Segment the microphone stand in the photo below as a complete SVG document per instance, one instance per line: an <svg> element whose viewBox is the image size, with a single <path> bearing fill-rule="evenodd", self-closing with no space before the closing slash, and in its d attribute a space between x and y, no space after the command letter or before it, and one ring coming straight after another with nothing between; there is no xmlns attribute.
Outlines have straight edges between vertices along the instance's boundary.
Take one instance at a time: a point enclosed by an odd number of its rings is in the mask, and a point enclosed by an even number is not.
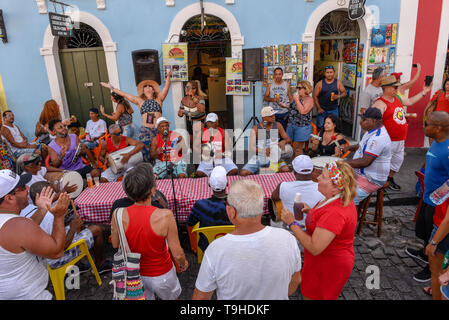
<svg viewBox="0 0 449 320"><path fill-rule="evenodd" d="M164 133L164 138L165 142L164 147L165 160L166 168L167 175L170 175L170 177L172 184L172 188L174 200L174 205L176 222L179 232L178 217L177 202L175 189L173 173L174 169L173 168L173 163L168 163L167 150L168 144L168 140L169 142L168 135L170 134L169 132L166 136Z"/></svg>
<svg viewBox="0 0 449 320"><path fill-rule="evenodd" d="M209 141L211 148L210 157L211 155L212 159L213 168L215 167L215 163L214 158L215 158L214 145L212 143L212 136L214 132L214 130L215 129L211 128L209 130Z"/></svg>

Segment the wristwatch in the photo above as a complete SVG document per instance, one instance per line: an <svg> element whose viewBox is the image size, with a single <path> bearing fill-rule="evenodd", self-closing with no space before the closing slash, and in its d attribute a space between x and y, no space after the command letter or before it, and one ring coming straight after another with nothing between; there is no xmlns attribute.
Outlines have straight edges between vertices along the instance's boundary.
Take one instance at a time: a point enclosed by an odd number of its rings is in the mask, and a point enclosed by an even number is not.
<svg viewBox="0 0 449 320"><path fill-rule="evenodd" d="M432 239L430 242L430 244L434 246L438 245L438 242L436 242Z"/></svg>

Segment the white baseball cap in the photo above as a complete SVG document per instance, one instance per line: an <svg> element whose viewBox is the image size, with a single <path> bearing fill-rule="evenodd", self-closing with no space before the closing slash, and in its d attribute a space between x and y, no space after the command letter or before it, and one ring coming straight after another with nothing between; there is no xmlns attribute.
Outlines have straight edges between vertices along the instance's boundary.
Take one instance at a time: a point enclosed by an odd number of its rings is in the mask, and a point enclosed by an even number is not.
<svg viewBox="0 0 449 320"><path fill-rule="evenodd" d="M217 114L213 113L209 113L206 118L205 121L206 122L214 122L218 121L218 117Z"/></svg>
<svg viewBox="0 0 449 320"><path fill-rule="evenodd" d="M310 157L306 155L299 155L292 161L292 165L295 172L299 174L311 174L314 168L313 163Z"/></svg>
<svg viewBox="0 0 449 320"><path fill-rule="evenodd" d="M267 106L267 107L262 108L261 112L261 116L264 117L268 117L272 116L278 112L274 110L271 106Z"/></svg>
<svg viewBox="0 0 449 320"><path fill-rule="evenodd" d="M164 117L159 117L156 122L156 127L158 127L160 123L165 122L171 123Z"/></svg>
<svg viewBox="0 0 449 320"><path fill-rule="evenodd" d="M32 175L30 174L25 174L20 176L8 169L3 169L5 170L0 170L0 198L2 198L15 189L21 187L25 186L31 179Z"/></svg>
<svg viewBox="0 0 449 320"><path fill-rule="evenodd" d="M209 179L209 184L213 191L222 191L226 189L227 183L226 171L224 167L222 166L216 166L212 171L210 176Z"/></svg>

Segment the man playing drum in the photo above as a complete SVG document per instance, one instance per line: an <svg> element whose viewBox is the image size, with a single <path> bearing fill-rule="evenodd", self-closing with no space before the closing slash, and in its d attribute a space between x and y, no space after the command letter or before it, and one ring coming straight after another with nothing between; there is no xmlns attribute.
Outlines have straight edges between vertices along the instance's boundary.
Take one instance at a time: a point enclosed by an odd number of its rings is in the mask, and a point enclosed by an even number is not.
<svg viewBox="0 0 449 320"><path fill-rule="evenodd" d="M237 175L238 171L238 167L234 163L232 159L232 154L226 154L225 152L227 147L231 146L230 138L222 128L218 127L218 116L214 113L209 113L206 118L206 128L203 129L202 135L195 136L194 147L194 151L202 154L203 146L208 145L210 152L210 159L206 159L203 157L197 169L197 176L201 177L210 176L213 169L217 166L222 166L225 168L227 175Z"/></svg>
<svg viewBox="0 0 449 320"><path fill-rule="evenodd" d="M123 170L116 173L109 167L101 173L101 182L115 182L119 177L123 176L127 169L129 169L137 163L130 164L129 162L130 158L142 151L144 146L143 142L134 139L129 137L123 136L121 127L117 124L113 124L109 126L109 130L110 136L106 141L101 143L101 150L99 156L99 161L103 163L106 167L110 164L107 160L107 154L111 154L117 151L125 148L129 146L135 146L132 150L128 152L124 152L121 156L120 162L124 165Z"/></svg>
<svg viewBox="0 0 449 320"><path fill-rule="evenodd" d="M56 138L49 144L48 148L51 164L54 167L64 170L77 171L84 179L89 172L92 177L99 177L101 172L98 167L94 154L83 144L80 145L79 137L73 134L68 134L68 128L59 119L55 119L49 122L49 129ZM83 155L87 156L91 164L92 165L85 165L81 157Z"/></svg>
<svg viewBox="0 0 449 320"><path fill-rule="evenodd" d="M253 126L250 135L250 141L249 145L250 151L253 155L245 166L241 169L240 174L242 176L247 176L253 174L257 174L261 168L270 167L276 172L288 172L289 168L285 162L280 160L281 156L280 154L272 154L272 150L276 150L279 153L287 150L287 145L289 145L292 152L290 144L291 140L280 123L275 121L276 110L275 112L272 107L264 107L261 111L262 123ZM266 134L264 135L264 130Z"/></svg>
<svg viewBox="0 0 449 320"><path fill-rule="evenodd" d="M150 151L151 158L155 159L155 164L153 168L153 171L157 179L169 178L168 172L173 169L173 176L180 178L187 178L187 164L182 159L182 150L186 148L184 141L180 135L173 131L171 131L169 127L170 123L165 117L159 117L156 123L157 128L159 132L156 137L153 138Z"/></svg>
<svg viewBox="0 0 449 320"><path fill-rule="evenodd" d="M31 179L26 185L30 187L36 182L45 181L49 182L46 176L48 172L58 172L62 173L64 171L58 168L41 166L42 161L40 156L34 153L28 153L20 156L17 161L17 166L24 172L21 174L31 174ZM78 187L76 184L72 184L66 183L62 190L55 190L57 191L71 193L77 191ZM59 192L58 195L56 198L59 196Z"/></svg>

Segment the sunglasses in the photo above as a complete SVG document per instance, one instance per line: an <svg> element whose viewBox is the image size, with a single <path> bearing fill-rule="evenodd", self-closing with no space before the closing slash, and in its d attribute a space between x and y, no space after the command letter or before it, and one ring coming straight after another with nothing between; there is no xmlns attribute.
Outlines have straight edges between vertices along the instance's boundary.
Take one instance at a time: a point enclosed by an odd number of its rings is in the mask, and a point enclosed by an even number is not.
<svg viewBox="0 0 449 320"><path fill-rule="evenodd" d="M123 133L122 132L118 132L116 133L110 133L115 136L119 136Z"/></svg>
<svg viewBox="0 0 449 320"><path fill-rule="evenodd" d="M184 88L188 89L193 88L189 85Z"/></svg>
<svg viewBox="0 0 449 320"><path fill-rule="evenodd" d="M300 89L304 89L305 88L301 86L297 86L297 89L302 90Z"/></svg>

